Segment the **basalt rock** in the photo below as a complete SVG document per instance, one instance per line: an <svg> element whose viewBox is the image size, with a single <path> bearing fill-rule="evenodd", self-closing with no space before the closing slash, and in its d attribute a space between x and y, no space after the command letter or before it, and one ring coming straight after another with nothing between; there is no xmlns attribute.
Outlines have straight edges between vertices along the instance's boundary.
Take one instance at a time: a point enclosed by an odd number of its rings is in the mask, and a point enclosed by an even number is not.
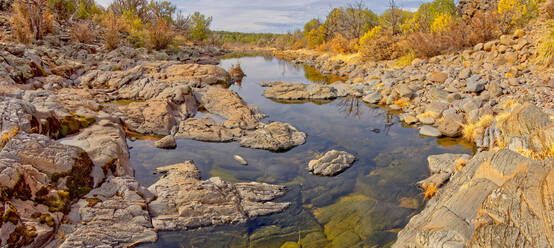
<svg viewBox="0 0 554 248"><path fill-rule="evenodd" d="M119 107L119 110L125 114L124 121L130 129L136 132L144 134L169 135L171 128L177 124L179 119L181 119L181 112L179 106L176 105L166 100L150 100L143 102L135 102Z"/></svg>
<svg viewBox="0 0 554 248"><path fill-rule="evenodd" d="M226 142L234 140L236 138L240 137L241 133L241 130L237 128L227 128L215 123L211 118L204 118L200 119L190 118L186 120L181 122L179 126L179 129L176 135L176 138L192 139L201 141L218 142Z"/></svg>
<svg viewBox="0 0 554 248"><path fill-rule="evenodd" d="M320 157L316 159L310 161L308 165L308 170L316 175L327 176L333 176L337 175L341 173L345 170L349 168L356 159L357 158L353 155L343 151L332 150L327 152Z"/></svg>
<svg viewBox="0 0 554 248"><path fill-rule="evenodd" d="M124 177L111 177L100 187L93 190L72 206L69 216L69 223L62 226L61 231L66 234L64 238L58 237L52 241L51 245L61 247L128 247L137 245L143 243L149 243L157 240L157 235L153 227L147 208L147 204L153 199L153 195L149 191L143 187L132 177L126 176Z"/></svg>
<svg viewBox="0 0 554 248"><path fill-rule="evenodd" d="M283 186L279 186L260 183L228 183L216 177L204 181L200 180L200 173L192 161L186 161L182 163L158 168L156 172L166 174L148 189L155 194L157 198L149 204L148 208L152 218L152 224L156 230L187 230L205 226L243 223L253 217L280 212L289 206L289 203L276 203L270 201L284 194L287 189Z"/></svg>
<svg viewBox="0 0 554 248"><path fill-rule="evenodd" d="M554 216L552 210L552 198L554 193L550 189L554 179L552 160L539 162L522 156L510 150L502 150L497 152L481 152L471 159L463 169L455 173L450 180L427 204L426 208L420 213L412 218L408 224L398 235L398 240L392 247L442 247L446 245L456 247L482 247L486 246L511 247L549 247L554 245L548 237L553 237L549 222Z"/></svg>
<svg viewBox="0 0 554 248"><path fill-rule="evenodd" d="M280 100L319 100L332 99L337 98L337 90L330 86L318 84L312 84L306 85L297 83L279 82L269 82L262 85L269 86L264 92L264 96L268 98Z"/></svg>

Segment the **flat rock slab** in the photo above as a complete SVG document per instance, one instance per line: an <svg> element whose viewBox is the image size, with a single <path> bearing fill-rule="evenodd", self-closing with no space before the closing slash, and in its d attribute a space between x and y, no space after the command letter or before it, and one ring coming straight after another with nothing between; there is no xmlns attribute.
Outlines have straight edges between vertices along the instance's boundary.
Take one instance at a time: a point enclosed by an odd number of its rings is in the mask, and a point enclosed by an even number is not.
<svg viewBox="0 0 554 248"><path fill-rule="evenodd" d="M353 155L343 151L332 150L327 152L322 156L317 159L311 160L308 165L308 170L316 175L325 176L334 176L339 174L351 167L351 166L357 158Z"/></svg>
<svg viewBox="0 0 554 248"><path fill-rule="evenodd" d="M253 217L281 212L288 207L290 203L278 203L269 201L286 194L286 187L255 182L249 183L232 183L226 182L217 177L214 177L204 181L200 180L200 173L192 160L181 163L158 168L157 172L166 174L148 189L158 197L148 205L155 230L186 230L205 226L243 223Z"/></svg>

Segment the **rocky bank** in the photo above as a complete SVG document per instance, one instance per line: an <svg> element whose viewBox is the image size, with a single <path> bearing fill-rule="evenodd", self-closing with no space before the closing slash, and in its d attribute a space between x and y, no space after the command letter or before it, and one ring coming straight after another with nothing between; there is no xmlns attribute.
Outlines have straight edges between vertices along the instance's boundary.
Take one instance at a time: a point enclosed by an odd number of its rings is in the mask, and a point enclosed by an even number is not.
<svg viewBox="0 0 554 248"><path fill-rule="evenodd" d="M174 148L179 138L224 142L235 141L243 146L281 152L304 143L307 135L289 124L278 122L266 123L262 121L266 116L255 107L245 103L239 95L228 89L231 78L228 72L217 65L217 57L227 52L215 47L184 46L177 50L151 51L126 47L108 50L101 43L85 44L72 41L56 22L56 32L45 37L42 41L26 46L8 42L0 42L0 173L2 192L0 211L3 217L0 226L0 247L126 247L156 240L158 230L192 229L204 226L242 223L253 217L280 212L290 204L269 201L286 193L285 187L258 183L229 183L216 178L201 181L198 177L199 172L191 161L159 169L167 174L148 189L135 180L126 139L133 135L146 135L161 138L155 145L162 148ZM220 116L223 121L217 122L208 118L195 118L199 110Z"/></svg>

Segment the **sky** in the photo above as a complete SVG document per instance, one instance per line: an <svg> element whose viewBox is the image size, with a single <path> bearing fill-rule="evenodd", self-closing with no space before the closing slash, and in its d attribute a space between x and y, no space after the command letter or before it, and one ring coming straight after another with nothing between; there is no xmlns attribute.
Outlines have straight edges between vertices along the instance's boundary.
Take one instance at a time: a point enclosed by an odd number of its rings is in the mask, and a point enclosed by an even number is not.
<svg viewBox="0 0 554 248"><path fill-rule="evenodd" d="M298 28L302 28L305 23L313 18L324 18L331 8L343 6L354 1L348 0L169 0L186 14L188 14L198 11L207 16L212 16L213 20L211 28L213 30L235 31L242 32L259 32L282 33L289 31L293 31ZM381 14L386 8L388 0L364 0L366 6L376 13ZM407 10L415 10L423 2L428 0L396 0L400 8ZM108 6L111 0L97 0L102 6Z"/></svg>

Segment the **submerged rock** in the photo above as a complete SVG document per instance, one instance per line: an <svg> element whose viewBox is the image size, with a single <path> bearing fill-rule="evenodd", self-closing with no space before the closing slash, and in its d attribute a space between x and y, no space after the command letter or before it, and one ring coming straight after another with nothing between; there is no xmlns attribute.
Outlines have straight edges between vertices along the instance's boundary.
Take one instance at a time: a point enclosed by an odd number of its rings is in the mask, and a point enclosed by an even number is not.
<svg viewBox="0 0 554 248"><path fill-rule="evenodd" d="M278 151L285 151L294 147L305 143L306 139L306 134L299 131L290 124L278 122L273 122L266 125L262 128L247 133L241 138L240 143L241 146L245 147L268 150L277 152Z"/></svg>
<svg viewBox="0 0 554 248"><path fill-rule="evenodd" d="M341 173L345 170L349 168L356 159L357 158L353 155L343 151L332 150L327 152L322 156L316 159L310 161L308 165L308 170L316 175L327 176L333 176L337 175Z"/></svg>
<svg viewBox="0 0 554 248"><path fill-rule="evenodd" d="M242 157L238 155L234 155L233 158L242 165L246 165L244 166L248 165L248 162Z"/></svg>
<svg viewBox="0 0 554 248"><path fill-rule="evenodd" d="M280 212L288 207L291 203L277 203L269 201L285 194L286 190L284 186L271 185L263 183L227 183L216 176L204 181L200 180L200 173L192 161L186 161L182 163L158 168L156 172L166 174L148 189L158 197L148 205L152 220L152 224L156 230L186 230L205 226L243 223L253 217Z"/></svg>

